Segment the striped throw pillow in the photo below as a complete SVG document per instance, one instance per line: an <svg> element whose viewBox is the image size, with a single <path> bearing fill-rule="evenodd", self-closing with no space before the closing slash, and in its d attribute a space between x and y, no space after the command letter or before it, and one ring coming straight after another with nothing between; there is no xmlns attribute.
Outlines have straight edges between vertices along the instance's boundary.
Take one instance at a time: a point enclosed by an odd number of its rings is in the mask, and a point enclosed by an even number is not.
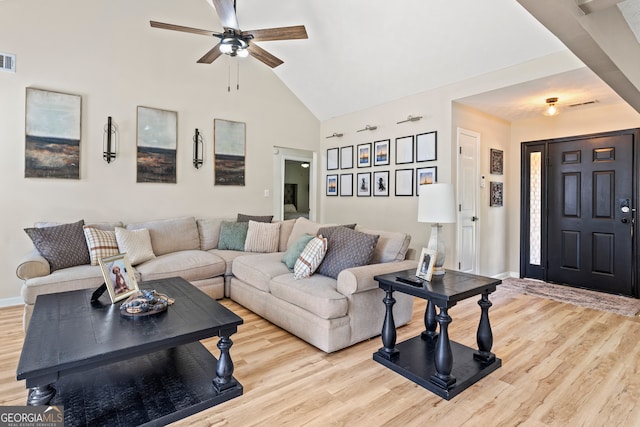
<svg viewBox="0 0 640 427"><path fill-rule="evenodd" d="M90 256L91 265L98 265L100 257L101 258L113 256L119 254L119 250L116 238L115 231L107 231L88 226L84 226L83 229Z"/></svg>
<svg viewBox="0 0 640 427"><path fill-rule="evenodd" d="M316 270L323 260L327 250L327 239L320 235L315 237L308 243L303 251L296 261L294 268L294 277L296 280L310 277Z"/></svg>
<svg viewBox="0 0 640 427"><path fill-rule="evenodd" d="M245 243L245 252L256 252L267 253L278 252L280 231L280 223L267 223L250 220L249 223Z"/></svg>

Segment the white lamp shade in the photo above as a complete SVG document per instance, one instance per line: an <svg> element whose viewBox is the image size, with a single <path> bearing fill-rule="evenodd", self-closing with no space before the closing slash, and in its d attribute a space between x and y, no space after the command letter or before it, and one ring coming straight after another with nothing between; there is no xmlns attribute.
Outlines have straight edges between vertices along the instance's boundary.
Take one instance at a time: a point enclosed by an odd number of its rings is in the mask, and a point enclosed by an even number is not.
<svg viewBox="0 0 640 427"><path fill-rule="evenodd" d="M427 184L419 186L418 215L418 222L433 223L456 223L455 199L452 184Z"/></svg>

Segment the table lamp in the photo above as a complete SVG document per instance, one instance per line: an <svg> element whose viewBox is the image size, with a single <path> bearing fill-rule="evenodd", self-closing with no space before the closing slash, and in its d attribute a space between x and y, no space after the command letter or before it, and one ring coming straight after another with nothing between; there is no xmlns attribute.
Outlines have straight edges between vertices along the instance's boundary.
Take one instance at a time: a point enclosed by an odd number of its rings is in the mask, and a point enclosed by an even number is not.
<svg viewBox="0 0 640 427"><path fill-rule="evenodd" d="M456 223L455 201L452 184L428 184L419 186L418 218L418 222L428 223L432 223L432 229L427 248L436 252L436 257L433 272L434 276L446 274L443 266L445 258L445 245L442 236L442 223Z"/></svg>

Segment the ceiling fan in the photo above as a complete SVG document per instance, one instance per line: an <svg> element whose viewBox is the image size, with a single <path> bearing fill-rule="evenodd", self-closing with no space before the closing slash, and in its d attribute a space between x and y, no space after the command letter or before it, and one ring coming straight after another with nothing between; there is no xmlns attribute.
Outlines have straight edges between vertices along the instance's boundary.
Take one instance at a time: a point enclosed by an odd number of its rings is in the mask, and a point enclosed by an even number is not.
<svg viewBox="0 0 640 427"><path fill-rule="evenodd" d="M254 42L261 41L289 40L294 39L308 39L304 25L243 31L239 29L236 12L235 0L206 0L210 5L215 8L224 29L223 33L154 21L150 21L151 27L211 36L221 40L196 62L210 64L223 54L232 56L244 57L251 55L272 68L282 65L283 61L255 44Z"/></svg>

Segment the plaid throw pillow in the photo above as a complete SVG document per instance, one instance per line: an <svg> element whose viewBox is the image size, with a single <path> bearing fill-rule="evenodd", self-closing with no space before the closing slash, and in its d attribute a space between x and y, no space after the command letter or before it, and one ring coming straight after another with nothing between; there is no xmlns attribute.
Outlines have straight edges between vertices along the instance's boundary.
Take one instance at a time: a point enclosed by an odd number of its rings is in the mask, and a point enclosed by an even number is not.
<svg viewBox="0 0 640 427"><path fill-rule="evenodd" d="M315 237L308 243L303 251L296 261L294 268L294 277L296 280L310 277L315 271L322 261L327 250L327 239L321 236Z"/></svg>
<svg viewBox="0 0 640 427"><path fill-rule="evenodd" d="M116 238L115 231L107 231L88 226L84 226L83 229L91 260L91 265L99 265L99 259L120 254Z"/></svg>

